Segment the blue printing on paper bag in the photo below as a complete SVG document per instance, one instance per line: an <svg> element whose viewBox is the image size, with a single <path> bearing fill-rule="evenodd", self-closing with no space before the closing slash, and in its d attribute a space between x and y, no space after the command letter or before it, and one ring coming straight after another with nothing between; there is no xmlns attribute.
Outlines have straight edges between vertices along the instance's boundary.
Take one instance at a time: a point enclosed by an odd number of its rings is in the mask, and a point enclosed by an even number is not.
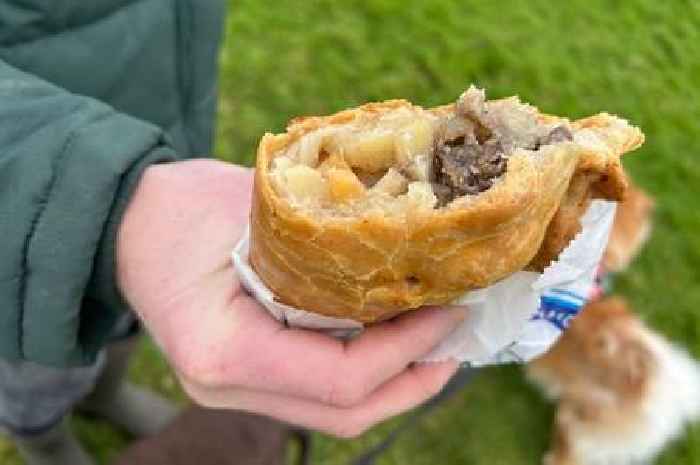
<svg viewBox="0 0 700 465"><path fill-rule="evenodd" d="M532 320L544 320L550 323L562 331L567 328L571 319L577 315L586 302L585 298L573 292L561 289L553 289L541 297L540 304L537 313L533 315Z"/></svg>

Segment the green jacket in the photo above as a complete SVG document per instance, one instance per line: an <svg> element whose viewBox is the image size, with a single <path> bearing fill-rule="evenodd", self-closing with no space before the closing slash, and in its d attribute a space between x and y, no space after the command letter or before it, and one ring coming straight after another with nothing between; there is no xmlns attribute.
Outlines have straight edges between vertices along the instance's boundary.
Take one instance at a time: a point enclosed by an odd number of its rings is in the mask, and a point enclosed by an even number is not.
<svg viewBox="0 0 700 465"><path fill-rule="evenodd" d="M0 357L60 366L90 363L107 338L115 320L127 308L114 283L114 238L124 209L143 169L153 163L210 154L216 99L216 61L225 7L223 0L0 0Z"/></svg>

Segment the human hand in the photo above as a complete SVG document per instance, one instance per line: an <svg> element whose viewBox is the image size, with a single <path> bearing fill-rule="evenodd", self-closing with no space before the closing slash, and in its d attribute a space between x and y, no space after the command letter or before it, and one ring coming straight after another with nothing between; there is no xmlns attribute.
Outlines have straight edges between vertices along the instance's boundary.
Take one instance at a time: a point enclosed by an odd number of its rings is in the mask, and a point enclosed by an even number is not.
<svg viewBox="0 0 700 465"><path fill-rule="evenodd" d="M197 160L152 166L147 169L126 211L117 237L117 277L122 292L167 356L187 393L198 403L209 407L247 410L313 429L344 437L356 436L376 423L413 407L437 393L457 369L456 362L417 364L412 363L428 352L463 319L462 311L433 308L411 313L370 328L351 341L341 341L318 332L287 328L273 318L242 289L232 267L230 253L244 231L249 216L253 171L213 160Z"/></svg>

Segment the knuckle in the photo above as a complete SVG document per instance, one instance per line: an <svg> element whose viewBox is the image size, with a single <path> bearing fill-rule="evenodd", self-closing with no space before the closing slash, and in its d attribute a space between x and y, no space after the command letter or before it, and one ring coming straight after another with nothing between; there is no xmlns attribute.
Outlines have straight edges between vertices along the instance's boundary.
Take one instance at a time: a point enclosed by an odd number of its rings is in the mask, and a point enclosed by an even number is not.
<svg viewBox="0 0 700 465"><path fill-rule="evenodd" d="M361 387L358 383L346 382L340 377L334 377L329 384L329 387L325 396L325 403L335 407L348 408L358 405L366 396L366 390ZM356 379L350 375L349 377L345 377L345 379Z"/></svg>
<svg viewBox="0 0 700 465"><path fill-rule="evenodd" d="M202 386L212 387L220 383L220 371L218 363L212 355L198 351L180 351L176 354L175 363L178 371L188 380Z"/></svg>
<svg viewBox="0 0 700 465"><path fill-rule="evenodd" d="M421 390L423 397L427 398L431 398L440 393L448 380L442 377L436 376L427 377L416 374L415 376L417 384Z"/></svg>

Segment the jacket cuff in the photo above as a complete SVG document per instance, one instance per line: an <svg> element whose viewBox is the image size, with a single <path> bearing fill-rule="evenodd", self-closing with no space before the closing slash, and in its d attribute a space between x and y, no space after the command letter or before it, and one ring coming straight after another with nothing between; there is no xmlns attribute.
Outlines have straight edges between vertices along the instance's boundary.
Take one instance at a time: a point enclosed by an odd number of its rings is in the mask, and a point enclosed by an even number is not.
<svg viewBox="0 0 700 465"><path fill-rule="evenodd" d="M26 246L26 273L24 279L20 337L21 358L42 364L60 366L89 364L94 361L99 350L108 340L117 319L127 308L118 291L115 280L115 239L119 223L130 198L144 170L151 164L175 159L175 152L167 143L161 130L149 124L98 105L98 114L87 111L81 113L82 124L76 127L64 145L62 153L54 159L52 181L48 183L45 200L37 213L35 224Z"/></svg>
<svg viewBox="0 0 700 465"><path fill-rule="evenodd" d="M112 206L96 251L92 275L87 287L81 310L81 329L79 338L82 349L82 363L91 363L99 351L113 335L113 330L122 313L131 310L118 287L116 272L116 250L117 234L124 214L145 170L151 165L176 161L176 156L170 147L164 145L154 149L149 153L136 161L122 177ZM164 138L161 143L166 144Z"/></svg>

